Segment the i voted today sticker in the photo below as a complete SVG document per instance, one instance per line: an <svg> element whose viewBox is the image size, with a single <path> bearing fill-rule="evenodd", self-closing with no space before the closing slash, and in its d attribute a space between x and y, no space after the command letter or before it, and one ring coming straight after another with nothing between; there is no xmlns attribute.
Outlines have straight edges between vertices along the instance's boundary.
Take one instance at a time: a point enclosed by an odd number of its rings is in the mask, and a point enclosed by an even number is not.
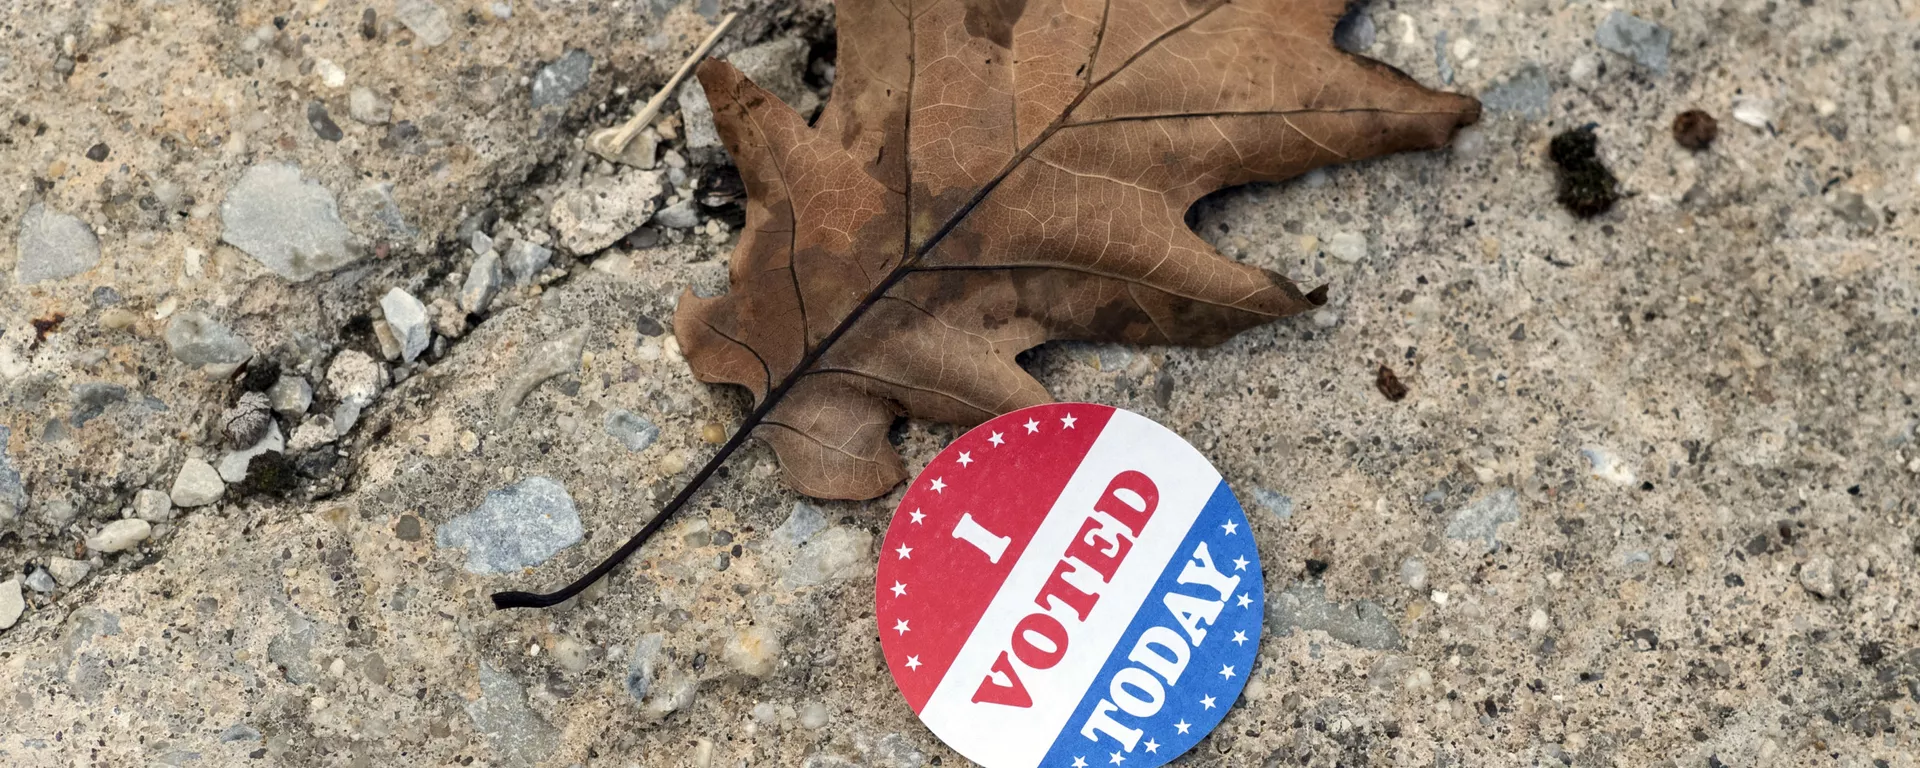
<svg viewBox="0 0 1920 768"><path fill-rule="evenodd" d="M1239 695L1254 662L1263 621L1263 585L1258 554L1242 508L1212 463L1174 432L1136 413L1101 405L1070 403L1030 407L995 418L953 442L920 473L896 510L879 557L875 608L884 652L900 692L930 730L956 751L986 768L1155 767L1189 750L1215 727Z"/></svg>

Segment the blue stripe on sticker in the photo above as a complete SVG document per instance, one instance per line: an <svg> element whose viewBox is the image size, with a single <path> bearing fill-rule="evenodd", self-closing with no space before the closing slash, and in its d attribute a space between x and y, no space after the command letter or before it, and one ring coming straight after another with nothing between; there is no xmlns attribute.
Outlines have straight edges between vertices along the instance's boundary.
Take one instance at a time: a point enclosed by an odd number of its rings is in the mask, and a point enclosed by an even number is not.
<svg viewBox="0 0 1920 768"><path fill-rule="evenodd" d="M1076 710L1039 765L1043 768L1084 768L1119 765L1129 768L1157 768L1193 747L1220 722L1242 690L1256 658L1264 613L1263 579L1257 550L1245 514L1224 479L1219 485Z"/></svg>

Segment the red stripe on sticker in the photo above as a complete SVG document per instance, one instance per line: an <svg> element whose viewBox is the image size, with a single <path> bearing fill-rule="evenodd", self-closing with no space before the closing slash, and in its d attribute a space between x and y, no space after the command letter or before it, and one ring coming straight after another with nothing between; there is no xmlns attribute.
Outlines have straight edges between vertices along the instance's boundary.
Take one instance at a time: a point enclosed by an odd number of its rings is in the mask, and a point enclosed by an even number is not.
<svg viewBox="0 0 1920 768"><path fill-rule="evenodd" d="M876 584L876 613L883 649L899 687L916 714L923 709L1035 533L1112 415L1112 407L1081 403L1032 407L985 422L949 445L916 478L894 514L879 557Z"/></svg>

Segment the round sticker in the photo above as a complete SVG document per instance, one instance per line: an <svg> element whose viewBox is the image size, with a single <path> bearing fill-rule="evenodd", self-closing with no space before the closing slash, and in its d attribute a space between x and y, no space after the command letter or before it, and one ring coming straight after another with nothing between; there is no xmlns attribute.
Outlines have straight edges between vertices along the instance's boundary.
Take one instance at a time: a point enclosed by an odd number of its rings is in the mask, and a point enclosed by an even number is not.
<svg viewBox="0 0 1920 768"><path fill-rule="evenodd" d="M885 655L899 690L929 729L957 752L987 768L1119 766L1154 768L1189 750L1216 726L1239 695L1253 664L1263 622L1263 583L1258 555L1244 512L1220 474L1203 455L1174 432L1136 413L1101 405L1068 402L1027 408L992 419L949 445L918 475L896 511L879 555L875 610Z"/></svg>

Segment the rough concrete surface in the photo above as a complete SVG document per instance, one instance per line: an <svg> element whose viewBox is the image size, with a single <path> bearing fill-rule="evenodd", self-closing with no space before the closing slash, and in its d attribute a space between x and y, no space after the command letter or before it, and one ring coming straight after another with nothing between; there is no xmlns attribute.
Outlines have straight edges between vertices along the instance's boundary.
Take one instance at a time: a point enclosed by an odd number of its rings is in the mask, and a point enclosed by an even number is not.
<svg viewBox="0 0 1920 768"><path fill-rule="evenodd" d="M746 412L742 393L695 382L670 334L676 297L722 290L738 219L722 154L690 146L677 99L641 138L648 155L616 168L584 152L585 138L651 96L725 9L745 12L717 56L765 43L752 62L823 98L833 78L830 4L450 0L173 3L21 0L0 15L0 464L0 764L15 765L964 766L925 730L891 687L871 620L874 550L894 502L800 504L760 445L742 452L695 505L607 581L552 611L491 611L490 591L555 588L608 554L679 488ZM1423 81L1487 97L1490 113L1448 150L1353 165L1217 195L1196 206L1196 229L1228 256L1330 286L1330 305L1205 350L1050 344L1023 359L1057 397L1125 406L1168 424L1212 458L1247 502L1270 584L1268 627L1249 686L1219 729L1177 765L1915 766L1920 750L1920 255L1920 19L1911 0L1631 2L1375 0L1342 25L1340 40ZM1550 138L1589 124L1624 196L1608 213L1582 221L1556 206ZM908 462L926 462L958 428L908 421L896 433ZM1698 154L1674 142L1673 117L1693 108L1718 119L1718 141ZM229 420L265 418L284 443L231 444ZM1410 393L1390 402L1374 383L1385 364ZM538 479L542 492L508 505L488 496ZM397 289L418 300L388 319L380 298ZM605 202L605 190L649 189L658 199ZM239 404L244 392L274 392L271 412ZM491 534L439 535L464 517ZM213 467L253 450L228 482Z"/></svg>

